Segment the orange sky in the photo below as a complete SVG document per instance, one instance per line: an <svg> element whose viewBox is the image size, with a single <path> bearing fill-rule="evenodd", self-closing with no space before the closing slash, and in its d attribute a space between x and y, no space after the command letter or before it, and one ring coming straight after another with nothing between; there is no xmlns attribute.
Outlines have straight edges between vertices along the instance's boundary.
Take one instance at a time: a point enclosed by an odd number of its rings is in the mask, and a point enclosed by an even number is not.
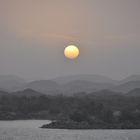
<svg viewBox="0 0 140 140"><path fill-rule="evenodd" d="M106 75L115 78L135 73L140 73L140 66L138 66L140 58L139 54L140 50L140 15L139 17L140 9L140 0L0 0L0 64L2 68L0 74L15 74L32 79L37 79L45 77L49 78L63 75L89 73ZM77 44L81 51L80 58L73 62L70 62L63 57L63 48L70 44Z"/></svg>

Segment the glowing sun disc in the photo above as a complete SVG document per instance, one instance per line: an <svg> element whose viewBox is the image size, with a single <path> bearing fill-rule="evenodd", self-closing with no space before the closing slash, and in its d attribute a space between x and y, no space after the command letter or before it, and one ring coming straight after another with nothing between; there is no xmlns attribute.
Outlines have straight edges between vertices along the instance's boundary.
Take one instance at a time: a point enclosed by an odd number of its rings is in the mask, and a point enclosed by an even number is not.
<svg viewBox="0 0 140 140"><path fill-rule="evenodd" d="M79 51L78 47L77 47L74 45L71 45L67 46L64 50L64 54L66 58L70 59L74 59L78 57L80 52Z"/></svg>

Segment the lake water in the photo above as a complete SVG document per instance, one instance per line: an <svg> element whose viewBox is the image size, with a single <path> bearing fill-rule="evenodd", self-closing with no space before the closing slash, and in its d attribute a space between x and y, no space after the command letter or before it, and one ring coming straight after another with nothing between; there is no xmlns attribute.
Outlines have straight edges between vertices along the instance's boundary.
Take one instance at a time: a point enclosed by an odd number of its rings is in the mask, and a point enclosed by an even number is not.
<svg viewBox="0 0 140 140"><path fill-rule="evenodd" d="M25 120L23 121L0 121L0 140L140 140L140 130L68 130L50 129L44 129L38 128L44 124L48 123L51 121L43 120Z"/></svg>

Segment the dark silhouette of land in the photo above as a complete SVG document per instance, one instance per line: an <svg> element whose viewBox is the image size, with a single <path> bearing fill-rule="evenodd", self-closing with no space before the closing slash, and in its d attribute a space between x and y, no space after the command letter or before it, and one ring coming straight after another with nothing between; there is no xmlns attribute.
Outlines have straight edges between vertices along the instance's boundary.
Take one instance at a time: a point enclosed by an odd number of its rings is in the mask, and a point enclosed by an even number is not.
<svg viewBox="0 0 140 140"><path fill-rule="evenodd" d="M132 76L122 80L118 81L110 80L109 84L109 80L102 82L101 77L96 76L95 81L100 80L100 83L93 82L94 76L88 80L89 79L84 76L76 80L72 78L72 81L68 81L62 84L63 79L59 84L58 80L44 80L29 82L30 83L23 82L23 88L20 83L16 91L10 90L16 87L14 83L11 83L15 86L6 89L1 84L0 95L0 120L8 120L31 119L47 119L52 120L52 124L43 125L42 128L48 128L71 129L140 129L140 81L138 76ZM2 80L6 83L12 81L12 82L21 80L17 79L12 80L13 76L11 79L8 78L0 80L2 84Z"/></svg>
<svg viewBox="0 0 140 140"><path fill-rule="evenodd" d="M22 91L26 89L31 89L42 93L48 95L55 95L59 94L70 95L80 92L82 92L89 93L106 89L113 91L119 92L126 93L136 88L140 88L140 75L133 75L121 80L113 80L110 78L104 76L98 75L75 75L60 77L54 79L46 80L38 80L30 82L28 80L28 82L22 78L16 76L6 75L4 76L0 76L0 88L1 90L11 92Z"/></svg>
<svg viewBox="0 0 140 140"><path fill-rule="evenodd" d="M55 120L50 124L41 126L44 128L49 128L72 129L104 129L108 128L121 129L133 129L140 128L140 89L135 89L131 91L126 94L123 94L119 92L115 92L107 90L104 90L88 94L82 93L78 93L71 96L57 95L52 96L50 95L46 95L30 89L25 89L27 90L16 92L11 93L0 91L0 120L8 120L31 119L44 119Z"/></svg>

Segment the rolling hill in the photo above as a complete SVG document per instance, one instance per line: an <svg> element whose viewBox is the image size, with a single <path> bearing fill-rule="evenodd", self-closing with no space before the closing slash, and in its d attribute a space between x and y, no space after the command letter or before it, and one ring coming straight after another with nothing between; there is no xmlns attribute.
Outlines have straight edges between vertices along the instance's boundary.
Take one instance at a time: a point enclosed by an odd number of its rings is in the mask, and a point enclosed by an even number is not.
<svg viewBox="0 0 140 140"><path fill-rule="evenodd" d="M130 81L125 83L112 87L111 90L113 91L126 93L134 89L139 88L140 88L140 81Z"/></svg>
<svg viewBox="0 0 140 140"><path fill-rule="evenodd" d="M22 96L31 97L33 97L31 96L38 97L43 95L45 94L43 94L31 89L24 89L26 90L14 92L9 95L21 96L20 97Z"/></svg>
<svg viewBox="0 0 140 140"><path fill-rule="evenodd" d="M113 79L100 75L84 74L82 75L83 74L79 75L74 75L59 77L52 80L55 81L58 83L63 85L64 84L69 83L69 82L78 80L79 81L87 81L95 83L109 83L114 84L118 81L114 80L111 80Z"/></svg>
<svg viewBox="0 0 140 140"><path fill-rule="evenodd" d="M125 95L129 96L140 96L140 88L135 88L137 89L134 89L130 91Z"/></svg>
<svg viewBox="0 0 140 140"><path fill-rule="evenodd" d="M0 88L1 88L7 91L11 91L10 92L18 89L24 86L26 83L24 79L14 75L0 75Z"/></svg>

